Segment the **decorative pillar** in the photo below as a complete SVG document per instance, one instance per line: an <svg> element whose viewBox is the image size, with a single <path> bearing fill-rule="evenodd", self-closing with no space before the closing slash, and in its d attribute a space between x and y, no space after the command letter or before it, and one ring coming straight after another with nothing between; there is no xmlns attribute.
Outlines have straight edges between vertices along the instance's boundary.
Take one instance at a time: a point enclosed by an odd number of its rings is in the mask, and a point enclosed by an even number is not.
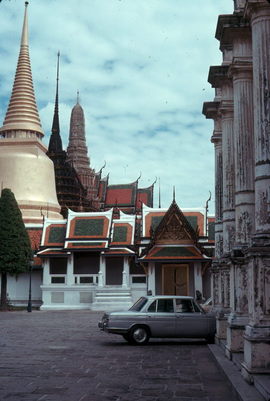
<svg viewBox="0 0 270 401"><path fill-rule="evenodd" d="M214 129L211 141L214 145L215 153L215 258L212 263L211 272L211 292L213 301L213 310L217 312L217 339L220 340L226 338L226 319L224 316L222 298L221 296L222 292L222 286L220 263L220 259L223 254L223 227L222 218L223 204L222 206L223 198L223 181L222 144L221 116L219 112L220 102L220 89L216 88L216 94L214 102L205 102L203 106L203 113L206 117L214 120ZM214 76L211 76L211 69L210 71L209 77L214 84Z"/></svg>
<svg viewBox="0 0 270 401"><path fill-rule="evenodd" d="M43 280L42 285L45 286L51 285L50 267L50 259L45 259L43 263Z"/></svg>
<svg viewBox="0 0 270 401"><path fill-rule="evenodd" d="M122 287L127 288L129 285L129 263L128 258L126 255L124 258L123 268L122 277Z"/></svg>
<svg viewBox="0 0 270 401"><path fill-rule="evenodd" d="M100 254L100 264L98 276L98 287L104 287L106 280L106 267L105 258L103 254Z"/></svg>
<svg viewBox="0 0 270 401"><path fill-rule="evenodd" d="M260 245L260 238L264 244L264 239L268 239L268 246L270 242L270 154L270 56L269 48L270 44L270 7L267 2L257 1L256 3L250 2L252 34L254 90L254 102L255 106L254 113L255 156L255 221L256 231L255 236Z"/></svg>
<svg viewBox="0 0 270 401"><path fill-rule="evenodd" d="M148 292L152 292L150 293L154 296L156 292L155 289L155 263L153 262L149 262L148 265Z"/></svg>
<svg viewBox="0 0 270 401"><path fill-rule="evenodd" d="M68 256L67 263L67 270L66 281L66 285L70 286L74 285L74 254L72 253Z"/></svg>
<svg viewBox="0 0 270 401"><path fill-rule="evenodd" d="M224 99L222 99L219 110L222 116L222 143L223 165L223 257L228 257L234 244L235 236L235 180L234 149L233 126L233 116L232 83L229 79L225 79L223 87Z"/></svg>
<svg viewBox="0 0 270 401"><path fill-rule="evenodd" d="M251 237L254 230L254 154L253 115L251 111L253 107L252 53L251 38L251 32L249 24L239 15L223 15L219 17L218 26L218 37L222 45L226 43L232 45L232 62L227 73L233 82L233 99L234 111L233 134L234 163L235 193L235 241L229 245L229 250L232 257L230 265L231 290L230 299L231 312L228 320L226 354L231 359L231 353L243 351L243 335L248 319L248 291L247 272L248 264L243 252L251 244Z"/></svg>
<svg viewBox="0 0 270 401"><path fill-rule="evenodd" d="M244 361L242 365L242 374L249 381L253 381L252 375L260 373L269 374L270 370L270 247L270 132L270 4L262 0L247 0L246 16L250 21L252 32L253 71L254 127L255 153L255 233L252 246L248 249L247 254L249 258L249 322L246 328L244 338Z"/></svg>
<svg viewBox="0 0 270 401"><path fill-rule="evenodd" d="M214 123L214 129L211 141L214 145L215 153L215 259L218 260L222 256L223 252L223 236L222 215L223 207L222 203L223 189L223 185L222 179L223 175L222 154L222 139L221 120L220 115L218 112L220 104L220 101L216 101L217 95L215 101L211 102L206 102L204 103L202 112L205 116L207 118L213 119Z"/></svg>
<svg viewBox="0 0 270 401"><path fill-rule="evenodd" d="M202 266L201 262L194 262L194 274L195 290L195 295L197 290L198 291L203 295L202 277Z"/></svg>
<svg viewBox="0 0 270 401"><path fill-rule="evenodd" d="M222 168L219 167L216 177L217 182L216 187L222 195L218 205L220 216L218 216L218 220L220 236L217 249L218 257L213 266L216 271L215 276L218 270L219 276L217 281L219 284L219 308L216 308L217 312L217 338L223 339L226 338L227 319L226 315L230 312L230 269L231 267L230 254L234 241L235 231L235 202L234 204L235 188L234 178L235 170L234 163L233 118L233 99L232 82L228 75L228 67L231 57L231 48L228 46L223 48L224 62L223 66L214 66L210 67L208 80L220 96L220 100L218 110L218 114L221 120L222 141L217 140L218 158L218 165L222 162ZM217 139L221 140L220 135Z"/></svg>

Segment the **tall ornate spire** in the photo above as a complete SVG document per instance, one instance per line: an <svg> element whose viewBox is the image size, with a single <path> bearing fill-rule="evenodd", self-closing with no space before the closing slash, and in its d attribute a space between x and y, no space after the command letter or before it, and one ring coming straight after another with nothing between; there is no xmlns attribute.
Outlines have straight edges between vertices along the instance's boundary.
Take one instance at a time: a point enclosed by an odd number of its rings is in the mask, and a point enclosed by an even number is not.
<svg viewBox="0 0 270 401"><path fill-rule="evenodd" d="M82 169L89 168L90 164L89 158L87 152L87 148L85 134L85 124L84 113L83 109L79 103L79 97L77 91L77 104L73 108L71 114L70 124L69 143L67 150L68 161L70 161L78 172Z"/></svg>
<svg viewBox="0 0 270 401"><path fill-rule="evenodd" d="M57 72L56 85L56 89L55 104L53 121L52 125L52 129L51 131L52 133L50 138L48 151L49 153L53 153L62 152L63 148L62 147L62 142L60 134L59 113L58 101L59 97L58 96L59 76L59 64L60 52L58 52L57 57Z"/></svg>
<svg viewBox="0 0 270 401"><path fill-rule="evenodd" d="M44 136L41 125L38 111L36 103L32 79L31 65L30 62L28 40L28 15L27 10L28 2L25 2L25 7L24 20L21 38L21 44L13 88L8 108L3 125L0 129L0 134L6 137L12 136L13 138L20 131L19 137L29 137L29 132L41 139Z"/></svg>

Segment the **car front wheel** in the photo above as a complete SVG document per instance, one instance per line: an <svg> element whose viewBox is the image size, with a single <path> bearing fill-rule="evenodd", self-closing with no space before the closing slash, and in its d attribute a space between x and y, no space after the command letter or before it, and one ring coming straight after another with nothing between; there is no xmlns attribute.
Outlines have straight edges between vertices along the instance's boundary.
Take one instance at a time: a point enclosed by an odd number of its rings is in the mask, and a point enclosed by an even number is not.
<svg viewBox="0 0 270 401"><path fill-rule="evenodd" d="M150 335L149 336L149 332L147 328L142 326L137 326L133 328L132 328L130 333L129 336L130 341L134 344L139 345L143 345L148 343Z"/></svg>

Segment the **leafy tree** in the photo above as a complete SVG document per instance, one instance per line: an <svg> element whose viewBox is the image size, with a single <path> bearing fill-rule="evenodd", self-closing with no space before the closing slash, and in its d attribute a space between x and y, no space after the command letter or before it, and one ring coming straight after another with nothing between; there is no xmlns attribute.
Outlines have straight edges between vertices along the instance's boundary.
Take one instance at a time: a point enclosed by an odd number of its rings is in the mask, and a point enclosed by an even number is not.
<svg viewBox="0 0 270 401"><path fill-rule="evenodd" d="M29 237L25 228L21 213L13 193L10 189L6 188L2 190L0 200L0 262L1 284L1 299L0 304L3 309L7 306L7 275L18 275L18 274L29 270L30 262L33 256Z"/></svg>

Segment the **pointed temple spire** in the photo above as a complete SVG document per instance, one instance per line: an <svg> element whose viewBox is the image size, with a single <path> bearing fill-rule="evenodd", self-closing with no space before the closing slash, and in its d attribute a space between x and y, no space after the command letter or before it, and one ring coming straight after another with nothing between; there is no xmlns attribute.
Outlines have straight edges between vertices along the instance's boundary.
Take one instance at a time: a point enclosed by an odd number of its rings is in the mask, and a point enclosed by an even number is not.
<svg viewBox="0 0 270 401"><path fill-rule="evenodd" d="M175 203L175 186L173 186L173 203Z"/></svg>
<svg viewBox="0 0 270 401"><path fill-rule="evenodd" d="M59 63L60 53L58 50L57 59L57 70L56 87L55 106L54 110L54 114L51 133L52 132L49 143L49 145L48 149L49 153L55 153L62 152L63 148L62 147L62 142L60 134L59 113L59 92L58 94L59 86Z"/></svg>
<svg viewBox="0 0 270 401"><path fill-rule="evenodd" d="M161 208L161 195L160 180L160 176L159 178L159 196L158 201L159 199L159 203L158 207Z"/></svg>
<svg viewBox="0 0 270 401"><path fill-rule="evenodd" d="M3 125L0 129L0 133L7 138L11 130L14 138L14 133L20 131L20 138L21 136L21 131L25 131L25 136L30 137L26 132L31 132L40 139L44 136L36 103L33 85L28 42L28 15L27 10L28 2L25 2L25 9L23 27L21 37L21 44L13 88L9 104Z"/></svg>
<svg viewBox="0 0 270 401"><path fill-rule="evenodd" d="M84 113L83 109L79 103L78 90L77 92L77 103L73 108L71 114L70 124L69 143L67 149L67 155L68 161L72 163L76 170L79 171L84 168L90 168L90 162L87 149L85 133L85 124Z"/></svg>

